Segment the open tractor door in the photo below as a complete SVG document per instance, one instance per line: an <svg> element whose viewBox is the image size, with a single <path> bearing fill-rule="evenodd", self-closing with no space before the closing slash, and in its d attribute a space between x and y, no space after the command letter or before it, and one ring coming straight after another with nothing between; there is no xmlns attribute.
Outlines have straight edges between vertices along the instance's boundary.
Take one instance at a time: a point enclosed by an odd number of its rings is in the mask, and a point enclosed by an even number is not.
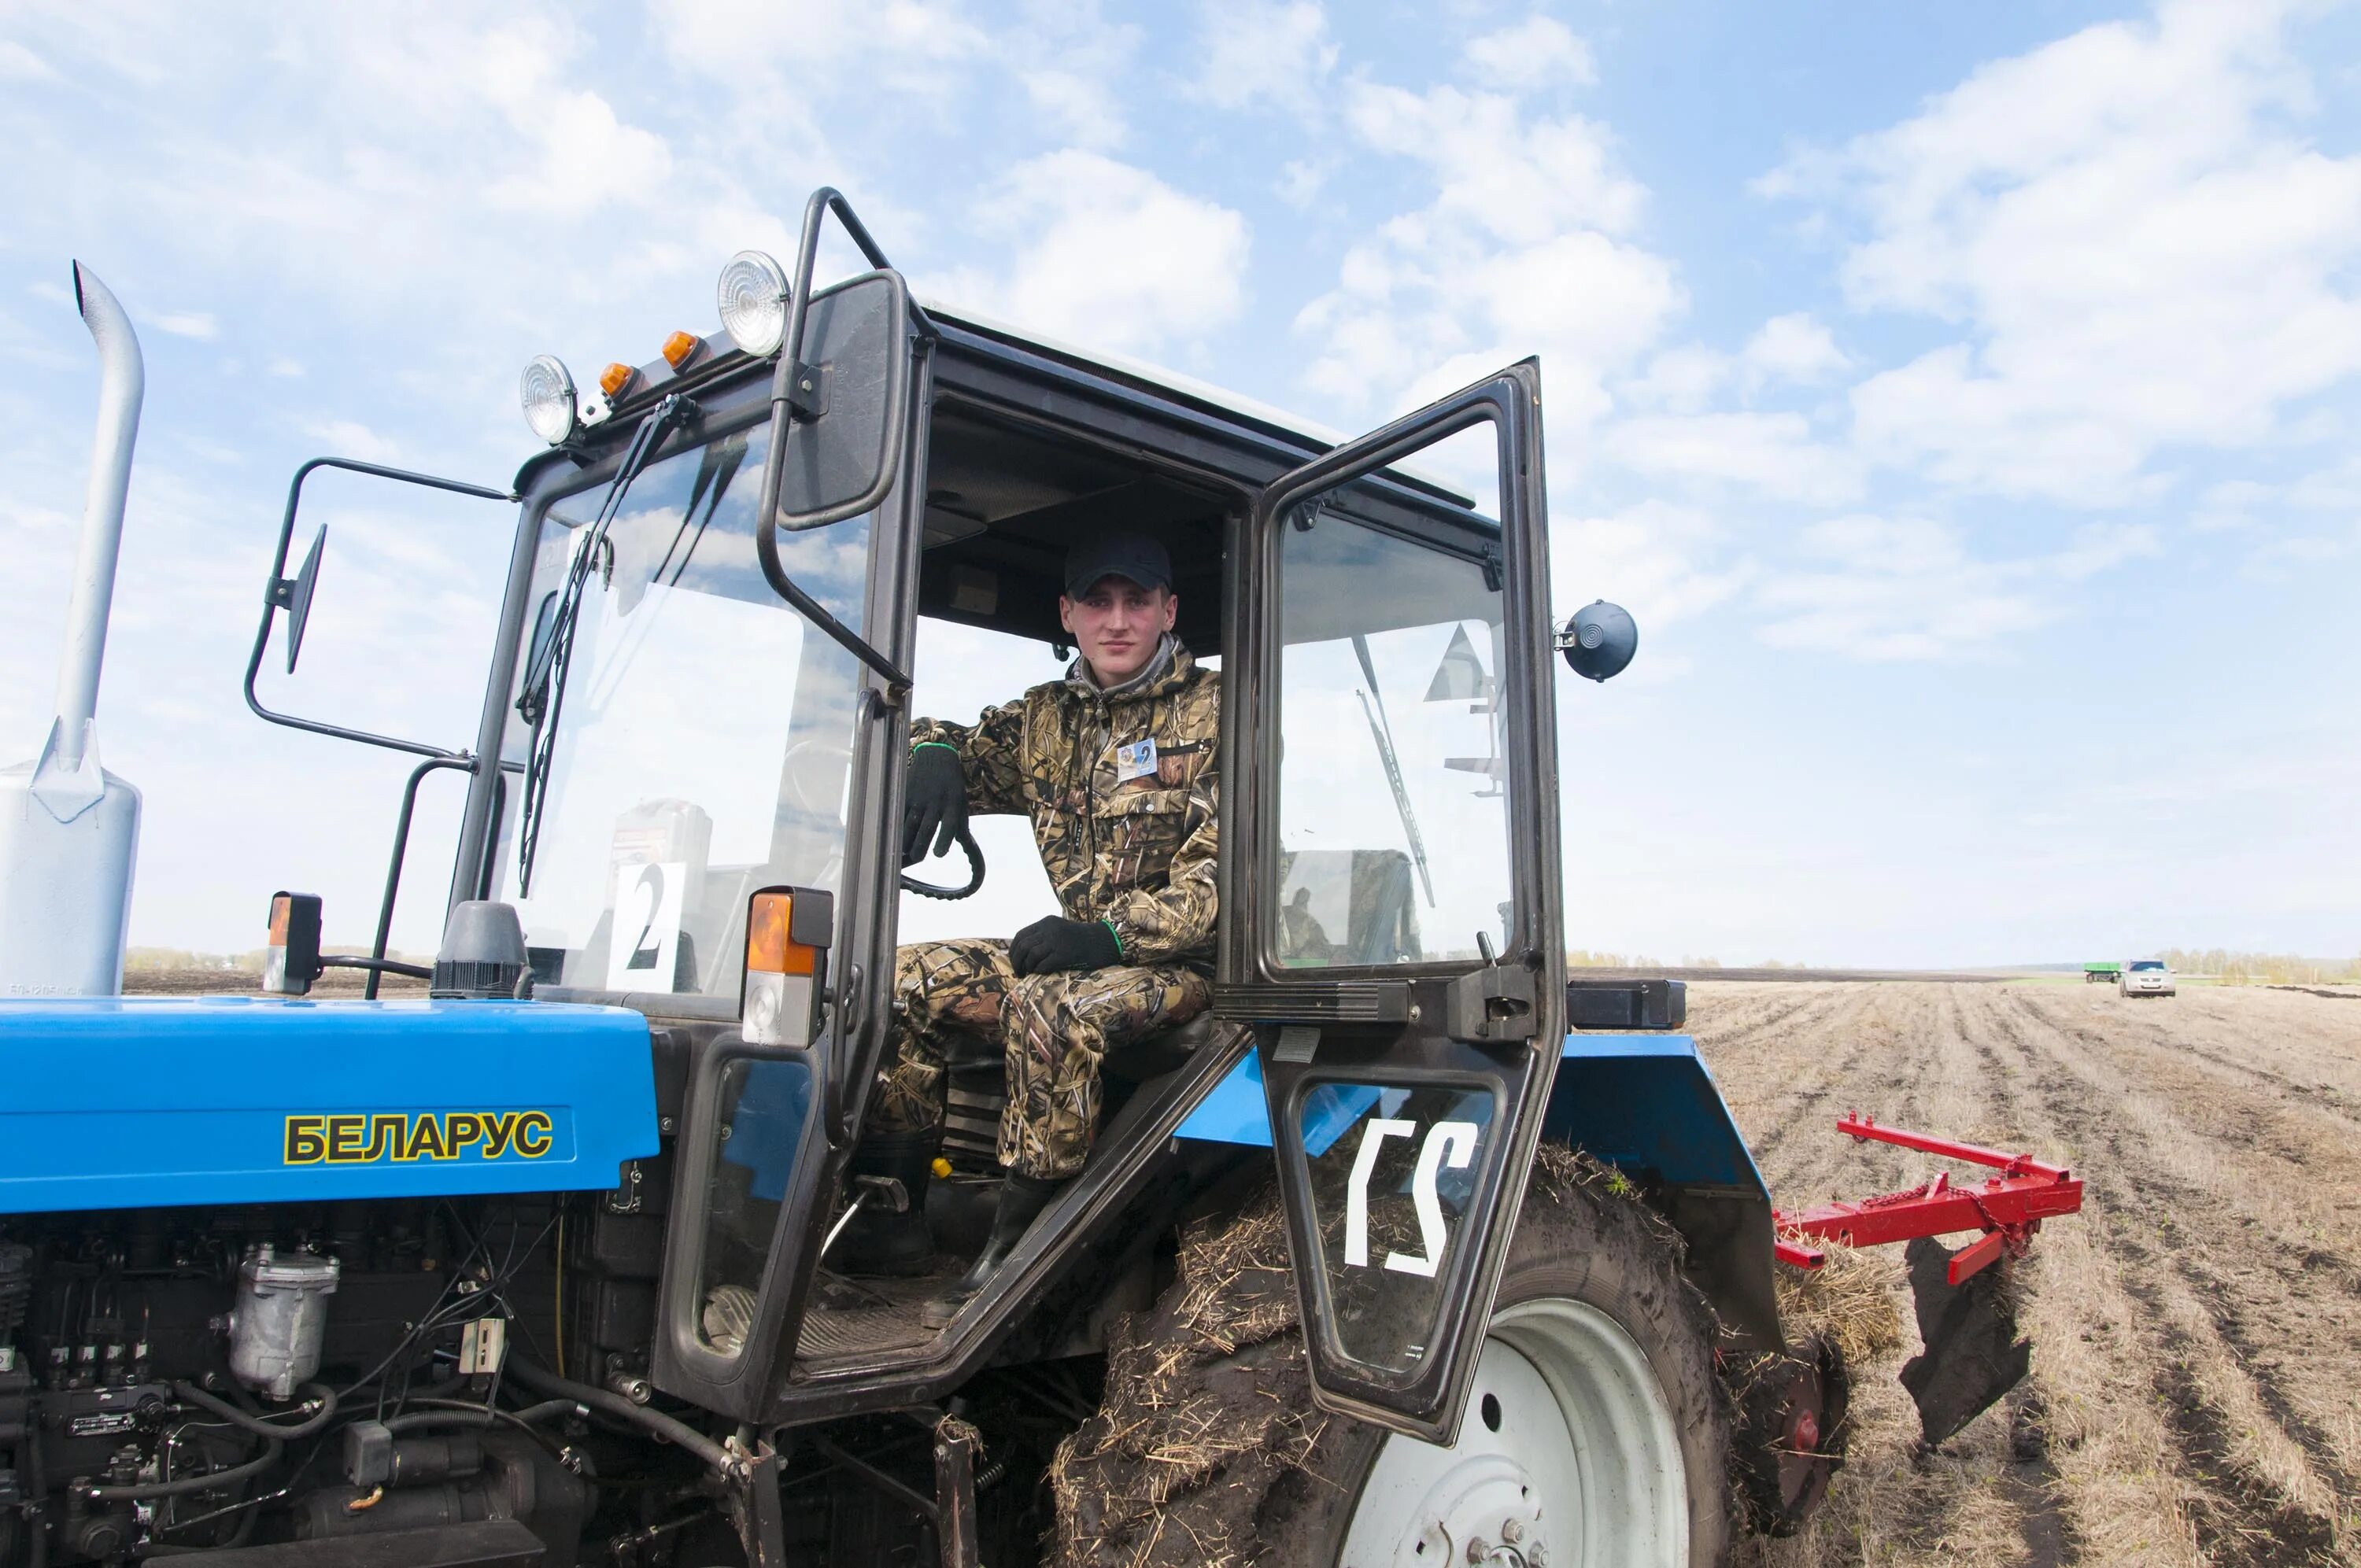
<svg viewBox="0 0 2361 1568"><path fill-rule="evenodd" d="M1529 359L1293 470L1262 490L1252 516L1236 612L1241 656L1229 688L1234 788L1216 1012L1254 1025L1298 1287L1312 1387L1321 1404L1409 1435L1448 1444L1459 1428L1539 1135L1565 1021L1539 366ZM1498 482L1465 500L1418 475L1422 454L1454 477L1491 467Z"/></svg>

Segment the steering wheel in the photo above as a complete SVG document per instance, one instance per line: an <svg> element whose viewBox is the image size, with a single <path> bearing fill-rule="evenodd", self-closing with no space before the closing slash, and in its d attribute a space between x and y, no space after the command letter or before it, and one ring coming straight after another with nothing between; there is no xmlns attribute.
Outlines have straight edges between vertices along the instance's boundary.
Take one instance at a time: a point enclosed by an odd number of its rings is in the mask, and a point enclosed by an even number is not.
<svg viewBox="0 0 2361 1568"><path fill-rule="evenodd" d="M955 888L932 884L915 879L906 872L900 875L900 885L904 891L939 900L959 900L971 896L982 887L986 874L984 857L969 829L962 825L956 837L956 844L964 851L970 865L970 878L964 886Z"/></svg>

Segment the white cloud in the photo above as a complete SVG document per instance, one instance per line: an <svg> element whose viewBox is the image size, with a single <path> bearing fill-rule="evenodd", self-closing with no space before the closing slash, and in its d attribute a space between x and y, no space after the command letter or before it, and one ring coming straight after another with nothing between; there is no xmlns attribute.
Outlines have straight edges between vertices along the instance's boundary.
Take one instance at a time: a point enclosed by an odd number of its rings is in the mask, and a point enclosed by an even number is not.
<svg viewBox="0 0 2361 1568"><path fill-rule="evenodd" d="M1956 527L1924 517L1852 514L1826 520L1805 530L1799 542L1806 565L1769 575L1755 596L1767 619L1760 636L1771 646L1828 652L1868 661L1936 661L1992 654L2003 650L2006 640L2051 623L2065 615L2070 598L2059 590L2160 549L2154 530L2144 525L2092 524L2079 530L2064 550L1995 561L1975 557Z"/></svg>
<svg viewBox="0 0 2361 1568"><path fill-rule="evenodd" d="M1849 298L1861 308L1905 310L1960 323L1963 337L1862 382L1852 393L1859 441L1869 454L1961 487L2099 504L2144 492L2159 449L2246 446L2273 437L2285 406L2361 371L2361 305L2353 279L2361 259L2361 157L2326 157L2299 133L2311 86L2282 39L2283 5L2169 0L2151 21L2104 24L1978 71L1909 120L1830 153L1798 157L1759 183L1768 194L1826 197L1858 208L1868 225L1842 264Z"/></svg>
<svg viewBox="0 0 2361 1568"><path fill-rule="evenodd" d="M1092 345L1126 351L1154 351L1190 341L1235 318L1243 305L1249 238L1246 219L1232 209L1177 191L1144 170L1094 153L1068 149L1029 160L1009 172L983 209L979 221L1017 251L1005 273L965 269L942 280L943 292L1013 323Z"/></svg>
<svg viewBox="0 0 2361 1568"><path fill-rule="evenodd" d="M1555 526L1552 537L1553 601L1561 616L1597 598L1609 598L1630 609L1647 636L1724 604L1744 586L1754 570L1751 563L1720 564L1726 532L1708 511L1652 499L1612 514L1583 517Z"/></svg>
<svg viewBox="0 0 2361 1568"><path fill-rule="evenodd" d="M324 444L330 455L389 465L401 455L397 444L363 423L350 419L329 418L305 422L301 427L305 434Z"/></svg>
<svg viewBox="0 0 2361 1568"><path fill-rule="evenodd" d="M1357 417L1421 402L1531 353L1544 355L1554 426L1563 433L1603 414L1609 403L1601 383L1642 355L1686 302L1671 265L1631 240L1645 192L1617 167L1606 130L1580 115L1530 119L1511 97L1444 86L1421 93L1363 82L1347 95L1346 122L1365 148L1422 163L1433 183L1431 204L1393 216L1347 250L1335 287L1300 312L1296 326L1314 345L1304 379Z"/></svg>
<svg viewBox="0 0 2361 1568"><path fill-rule="evenodd" d="M1588 45L1556 19L1537 14L1516 25L1476 38L1466 46L1463 58L1471 74L1486 84L1518 93L1555 86L1588 85L1597 82L1596 64Z"/></svg>
<svg viewBox="0 0 2361 1568"><path fill-rule="evenodd" d="M23 45L13 40L0 39L0 80L25 82L56 80L57 72L42 58Z"/></svg>
<svg viewBox="0 0 2361 1568"><path fill-rule="evenodd" d="M1851 499L1860 493L1864 480L1858 463L1847 449L1817 441L1804 415L1789 411L1719 411L1641 415L1616 422L1601 443L1601 454L1639 473L1689 482L1707 480L1741 485L1773 497L1806 502L1832 503Z"/></svg>
<svg viewBox="0 0 2361 1568"><path fill-rule="evenodd" d="M1742 360L1761 379L1809 384L1826 380L1848 367L1850 358L1839 348L1828 328L1806 313L1793 313L1771 318L1751 337L1741 352Z"/></svg>
<svg viewBox="0 0 2361 1568"><path fill-rule="evenodd" d="M1239 109L1261 103L1307 119L1316 114L1326 80L1336 63L1339 49L1329 35L1324 11L1314 0L1205 0L1199 16L1202 61L1191 89L1195 95L1221 109Z"/></svg>
<svg viewBox="0 0 2361 1568"><path fill-rule="evenodd" d="M770 71L837 64L856 55L909 62L952 60L985 51L987 36L964 17L959 5L901 0L851 7L829 0L651 0L652 17L669 53L681 64L725 80L741 82L750 69Z"/></svg>
<svg viewBox="0 0 2361 1568"><path fill-rule="evenodd" d="M147 318L149 323L163 332L174 335L202 340L211 340L218 335L216 318L207 313L187 312L157 313Z"/></svg>

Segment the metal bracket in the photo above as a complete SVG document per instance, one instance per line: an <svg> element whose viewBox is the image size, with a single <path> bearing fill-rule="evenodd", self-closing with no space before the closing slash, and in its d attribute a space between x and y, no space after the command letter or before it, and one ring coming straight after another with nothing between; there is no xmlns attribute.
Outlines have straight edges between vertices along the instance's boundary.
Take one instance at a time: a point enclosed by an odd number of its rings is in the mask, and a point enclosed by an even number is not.
<svg viewBox="0 0 2361 1568"><path fill-rule="evenodd" d="M818 420L827 411L827 374L824 367L798 360L793 366L785 384L785 400L793 417L807 422Z"/></svg>
<svg viewBox="0 0 2361 1568"><path fill-rule="evenodd" d="M622 1179L618 1188L606 1195L605 1206L608 1212L615 1214L631 1214L640 1212L642 1206L642 1186L643 1179L640 1162L636 1159L623 1162Z"/></svg>

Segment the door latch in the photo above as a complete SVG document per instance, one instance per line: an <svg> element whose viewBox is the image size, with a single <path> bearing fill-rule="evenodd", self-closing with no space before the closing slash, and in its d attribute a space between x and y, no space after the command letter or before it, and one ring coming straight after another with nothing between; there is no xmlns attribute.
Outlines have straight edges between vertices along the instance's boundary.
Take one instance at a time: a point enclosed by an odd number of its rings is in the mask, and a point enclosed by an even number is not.
<svg viewBox="0 0 2361 1568"><path fill-rule="evenodd" d="M1503 962L1494 958L1488 939L1479 936L1479 948L1487 960L1483 967L1452 980L1445 992L1446 1033L1455 1039L1477 1045L1532 1040L1538 1028L1537 992L1534 973L1526 965Z"/></svg>

